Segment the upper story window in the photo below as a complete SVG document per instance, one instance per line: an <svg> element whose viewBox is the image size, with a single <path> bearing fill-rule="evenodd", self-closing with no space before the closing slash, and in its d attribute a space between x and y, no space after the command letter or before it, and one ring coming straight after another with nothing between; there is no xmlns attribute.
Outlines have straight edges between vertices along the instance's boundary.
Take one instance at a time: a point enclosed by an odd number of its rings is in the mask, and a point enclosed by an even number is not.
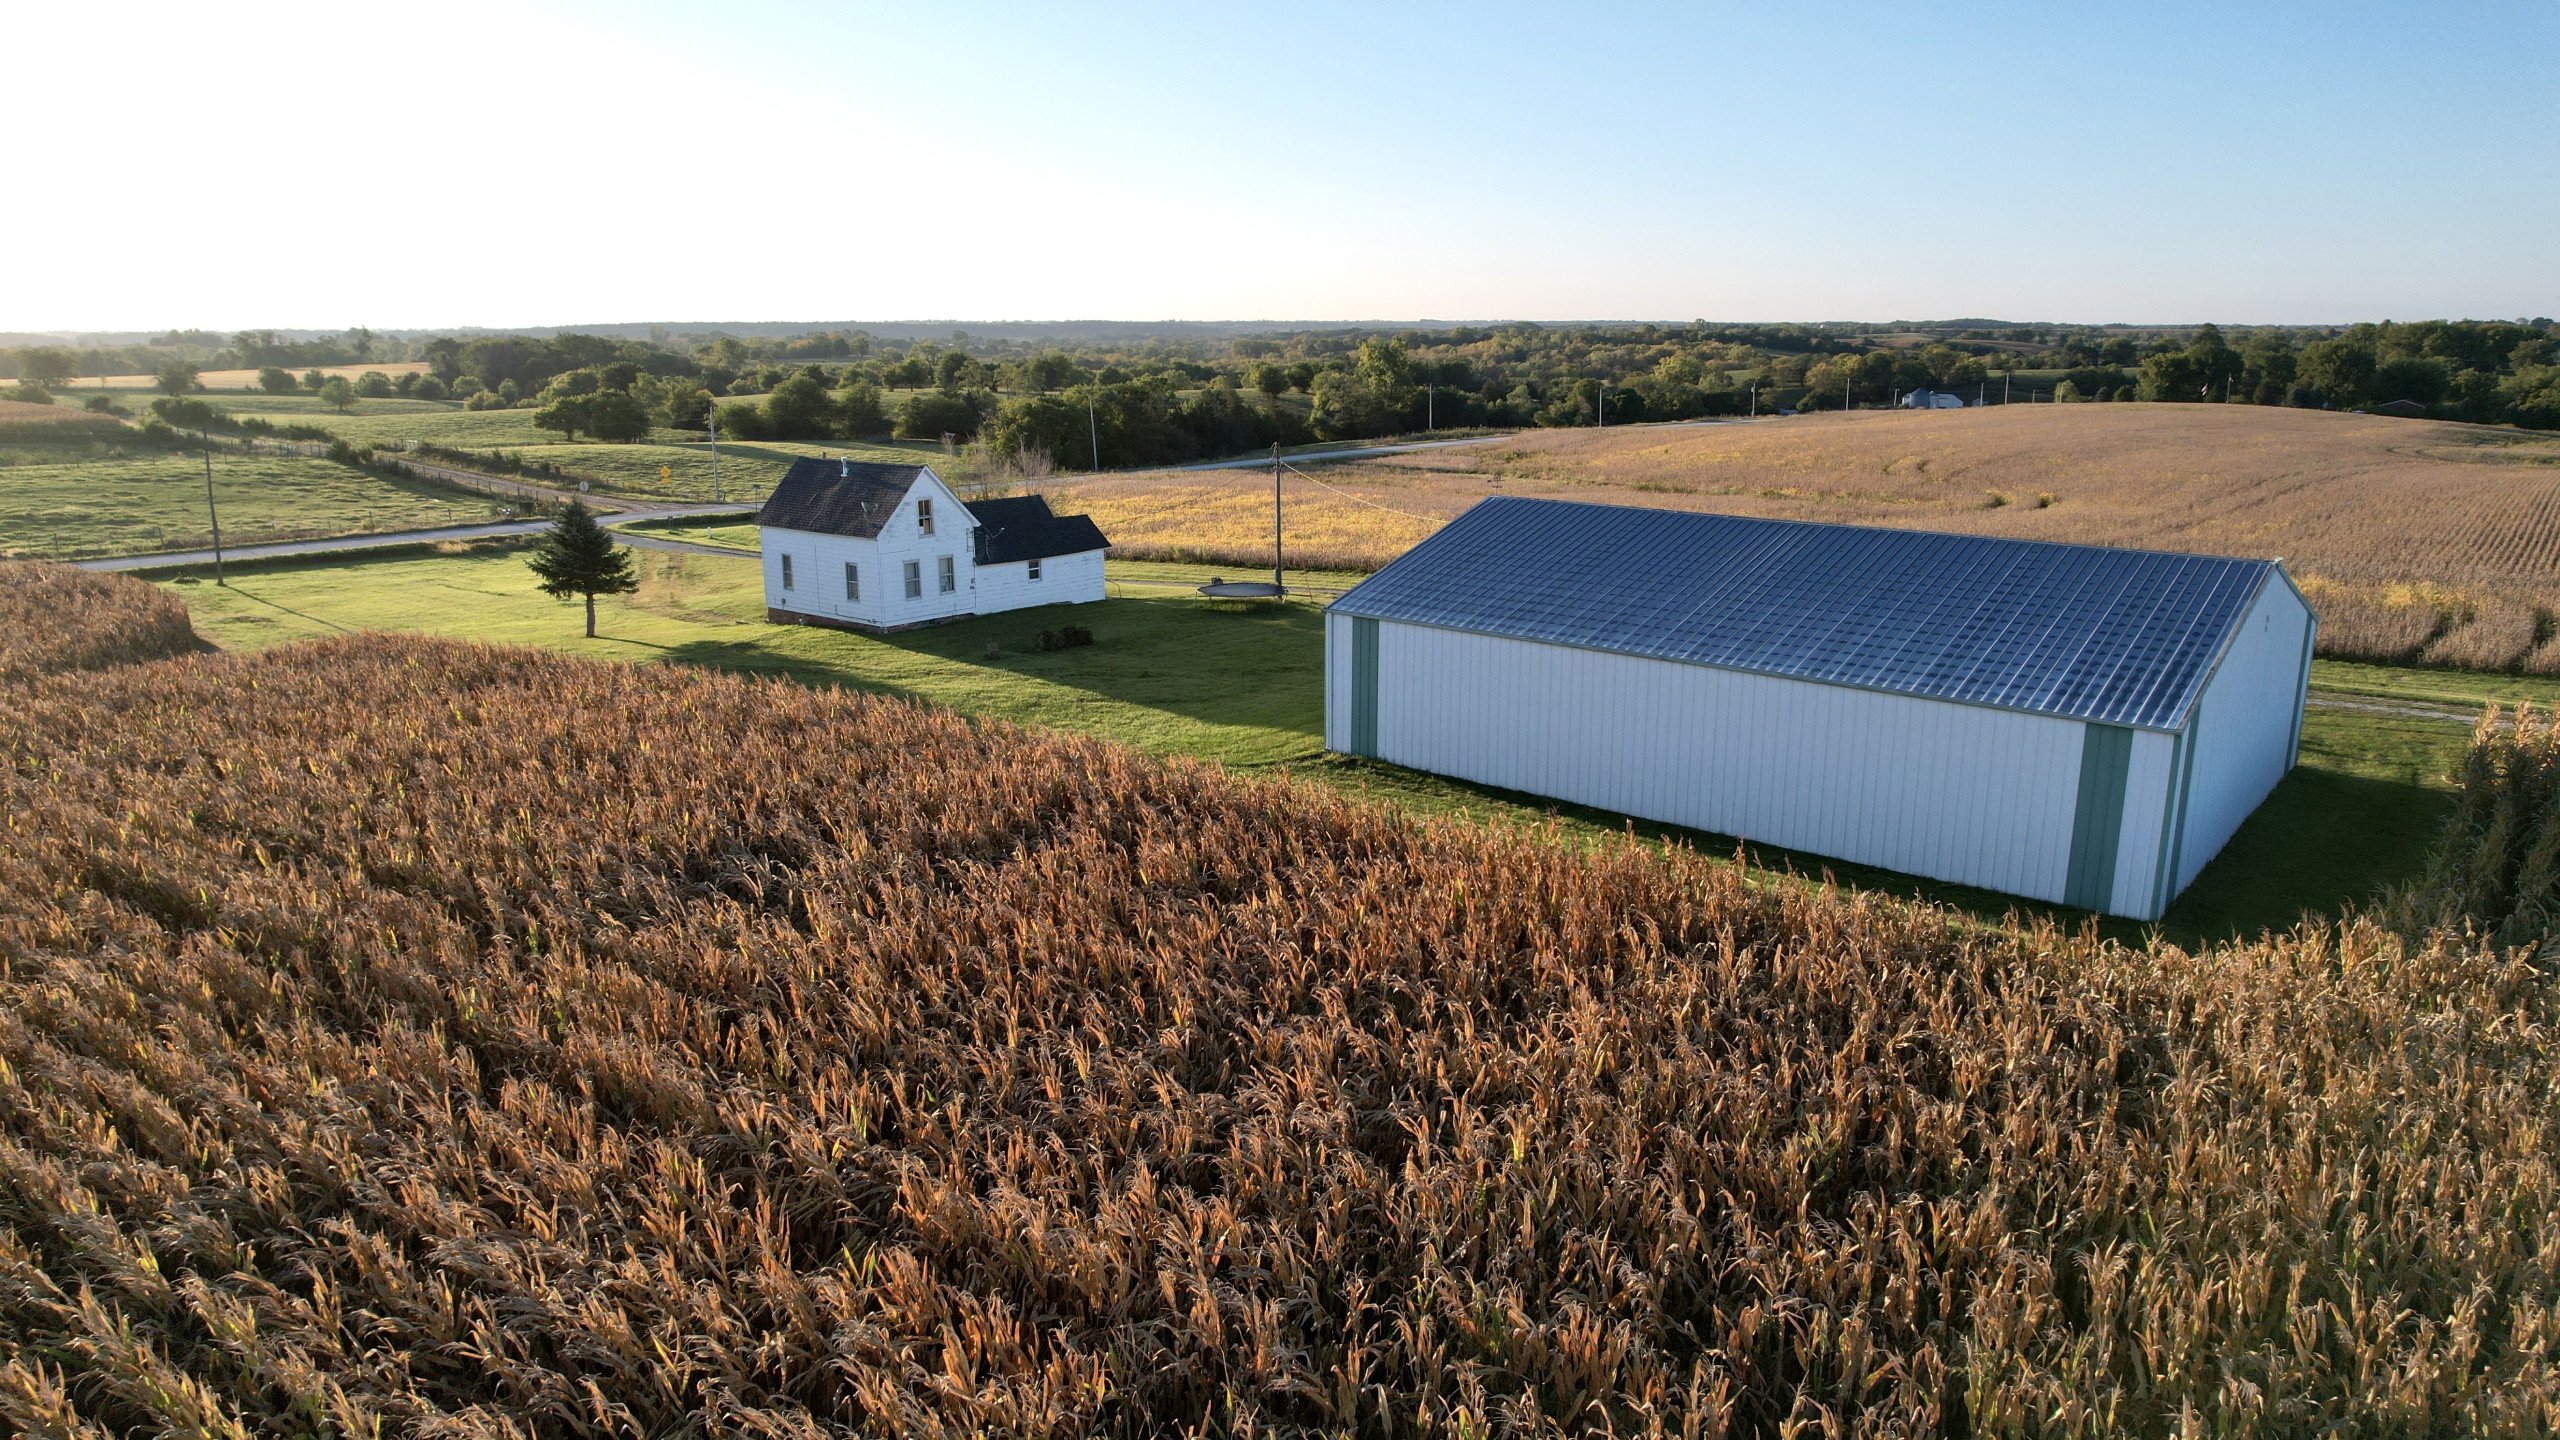
<svg viewBox="0 0 2560 1440"><path fill-rule="evenodd" d="M782 589L792 589L794 582L792 556L783 553L780 557L780 577Z"/></svg>
<svg viewBox="0 0 2560 1440"><path fill-rule="evenodd" d="M956 575L954 558L946 555L938 558L938 586L941 593L952 593L956 591Z"/></svg>
<svg viewBox="0 0 2560 1440"><path fill-rule="evenodd" d="M917 513L918 533L923 536L931 536L936 533L931 498L919 498L916 507Z"/></svg>
<svg viewBox="0 0 2560 1440"><path fill-rule="evenodd" d="M1027 561L1027 578L1031 581L1039 581L1042 577L1042 563L1040 559L1034 558Z"/></svg>
<svg viewBox="0 0 2560 1440"><path fill-rule="evenodd" d="M909 599L920 599L923 592L920 561L909 560L904 562L903 571L904 589L905 597Z"/></svg>

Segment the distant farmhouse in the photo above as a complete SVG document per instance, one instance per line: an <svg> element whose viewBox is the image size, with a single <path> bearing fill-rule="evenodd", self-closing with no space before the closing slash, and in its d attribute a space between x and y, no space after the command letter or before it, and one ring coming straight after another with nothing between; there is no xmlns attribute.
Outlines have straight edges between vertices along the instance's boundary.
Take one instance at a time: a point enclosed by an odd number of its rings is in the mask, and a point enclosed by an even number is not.
<svg viewBox="0 0 2560 1440"><path fill-rule="evenodd" d="M1900 403L1903 408L1926 409L1942 409L1965 408L1969 402L1953 393L1920 388L1905 394Z"/></svg>
<svg viewBox="0 0 2560 1440"><path fill-rule="evenodd" d="M2158 918L2296 762L2315 618L2278 562L1500 497L1484 500L1336 601L1327 612L1327 747L1485 784L1913 874L2142 919Z"/></svg>
<svg viewBox="0 0 2560 1440"><path fill-rule="evenodd" d="M884 631L973 615L1104 598L1104 536L1087 515L1056 515L1039 496L962 501L929 467L804 458L795 462L759 512L768 616L772 622Z"/></svg>

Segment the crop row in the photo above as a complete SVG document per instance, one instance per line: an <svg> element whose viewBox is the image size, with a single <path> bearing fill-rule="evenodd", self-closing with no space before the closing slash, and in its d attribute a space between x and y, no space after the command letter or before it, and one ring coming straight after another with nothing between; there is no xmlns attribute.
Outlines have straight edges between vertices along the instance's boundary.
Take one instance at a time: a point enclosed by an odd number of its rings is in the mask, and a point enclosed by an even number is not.
<svg viewBox="0 0 2560 1440"><path fill-rule="evenodd" d="M2560 1424L2560 1117L2551 980L2523 954L2351 924L2188 955L1748 879L1689 853L1406 819L1287 781L1255 781L905 705L667 667L625 668L446 642L374 637L6 680L0 815L0 1416L26 1432L347 1433L1526 1434L2535 1432Z"/></svg>

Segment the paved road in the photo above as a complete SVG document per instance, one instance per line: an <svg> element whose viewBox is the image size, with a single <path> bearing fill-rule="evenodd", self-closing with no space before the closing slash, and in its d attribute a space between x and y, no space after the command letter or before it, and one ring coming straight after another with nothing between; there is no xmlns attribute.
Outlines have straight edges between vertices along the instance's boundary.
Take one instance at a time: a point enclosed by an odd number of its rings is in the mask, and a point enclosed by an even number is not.
<svg viewBox="0 0 2560 1440"><path fill-rule="evenodd" d="M396 546L533 534L548 528L548 521L531 520L225 547L222 558L227 562L346 553ZM117 571L211 565L214 553L207 549L97 558L73 562L80 568L98 571ZM663 506L625 511L603 520L608 527L621 527L638 520L735 517L754 514L752 507L703 505ZM624 541L643 548L735 556L741 552L623 531Z"/></svg>

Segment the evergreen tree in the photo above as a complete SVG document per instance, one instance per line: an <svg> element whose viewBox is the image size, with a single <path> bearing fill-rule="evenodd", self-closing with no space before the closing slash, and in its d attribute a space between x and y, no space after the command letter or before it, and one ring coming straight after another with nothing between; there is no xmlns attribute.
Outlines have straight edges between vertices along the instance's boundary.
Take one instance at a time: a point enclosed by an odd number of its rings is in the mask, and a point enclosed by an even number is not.
<svg viewBox="0 0 2560 1440"><path fill-rule="evenodd" d="M528 557L528 563L540 579L540 589L556 598L584 597L587 638L595 637L595 599L598 594L630 593L638 587L629 549L619 546L581 501L572 501Z"/></svg>

